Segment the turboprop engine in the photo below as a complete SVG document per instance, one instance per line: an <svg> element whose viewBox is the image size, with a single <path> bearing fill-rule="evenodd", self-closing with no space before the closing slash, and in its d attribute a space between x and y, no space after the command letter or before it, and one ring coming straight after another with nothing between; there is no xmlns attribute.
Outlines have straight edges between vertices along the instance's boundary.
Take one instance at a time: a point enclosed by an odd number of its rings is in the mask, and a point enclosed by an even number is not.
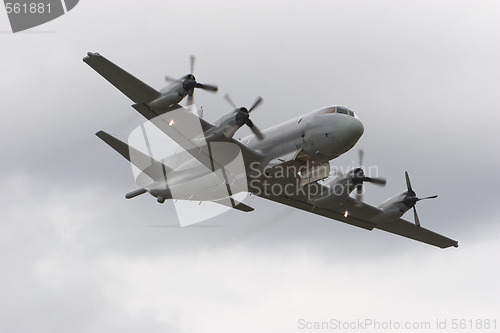
<svg viewBox="0 0 500 333"><path fill-rule="evenodd" d="M373 218L372 221L376 223L384 223L393 221L400 218L405 212L413 208L414 216L414 222L417 228L421 227L420 226L420 222L415 206L418 201L429 199L433 199L439 196L435 195L422 198L418 198L412 188L408 172L405 171L405 175L407 187L407 191L398 194L387 200L377 207L383 212L383 213Z"/></svg>
<svg viewBox="0 0 500 333"><path fill-rule="evenodd" d="M384 186L387 180L383 178L367 177L362 166L363 154L363 150L359 150L359 163L360 167L357 167L351 170L344 175L340 175L334 178L327 183L328 193L319 195L319 196L311 200L312 204L319 207L327 207L333 204L339 204L343 202L348 198L352 191L356 189L356 198L358 201L362 201L362 187L364 182L369 182L378 185Z"/></svg>
<svg viewBox="0 0 500 333"><path fill-rule="evenodd" d="M216 140L220 136L224 136L225 138L229 138L233 137L237 130L243 126L243 125L247 125L258 138L259 140L263 140L264 136L256 126L255 126L250 118L250 113L264 100L260 97L258 97L252 106L248 109L245 107L237 107L226 93L225 98L235 109L232 111L226 114L214 122L216 128L213 132L209 134L209 140Z"/></svg>

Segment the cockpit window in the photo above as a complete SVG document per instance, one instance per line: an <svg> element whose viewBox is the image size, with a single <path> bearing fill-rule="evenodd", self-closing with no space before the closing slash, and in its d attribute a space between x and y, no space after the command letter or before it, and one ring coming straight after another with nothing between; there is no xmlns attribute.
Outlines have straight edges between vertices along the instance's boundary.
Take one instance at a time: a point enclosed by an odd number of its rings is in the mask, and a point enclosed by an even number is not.
<svg viewBox="0 0 500 333"><path fill-rule="evenodd" d="M324 114L326 114L335 113L336 111L336 107L329 107L324 110Z"/></svg>
<svg viewBox="0 0 500 333"><path fill-rule="evenodd" d="M341 107L329 107L324 109L323 114L337 113L342 114L348 115L354 117L355 117L354 112L348 109Z"/></svg>

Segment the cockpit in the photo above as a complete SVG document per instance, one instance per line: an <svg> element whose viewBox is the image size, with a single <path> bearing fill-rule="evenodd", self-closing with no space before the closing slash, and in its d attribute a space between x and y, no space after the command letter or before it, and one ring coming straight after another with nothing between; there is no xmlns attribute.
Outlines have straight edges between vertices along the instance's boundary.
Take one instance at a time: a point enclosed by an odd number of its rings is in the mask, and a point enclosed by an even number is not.
<svg viewBox="0 0 500 333"><path fill-rule="evenodd" d="M336 113L348 115L354 117L356 117L355 113L351 110L345 107L337 106L334 106L330 107L324 108L322 113L325 114Z"/></svg>

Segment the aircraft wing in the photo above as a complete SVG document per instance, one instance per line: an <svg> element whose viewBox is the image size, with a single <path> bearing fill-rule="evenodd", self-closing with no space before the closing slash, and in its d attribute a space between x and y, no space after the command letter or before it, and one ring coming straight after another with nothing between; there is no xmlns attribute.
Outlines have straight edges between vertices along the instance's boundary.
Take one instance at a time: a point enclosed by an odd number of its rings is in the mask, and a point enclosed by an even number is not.
<svg viewBox="0 0 500 333"><path fill-rule="evenodd" d="M159 92L145 83L121 68L98 53L94 53L88 52L87 57L83 58L83 61L91 67L133 101L136 103L147 103L156 99L160 94Z"/></svg>
<svg viewBox="0 0 500 333"><path fill-rule="evenodd" d="M458 242L454 240L422 227L417 228L415 224L401 218L398 220L382 224L377 225L376 228L382 230L395 234L422 242L442 248L454 247L458 247Z"/></svg>
<svg viewBox="0 0 500 333"><path fill-rule="evenodd" d="M309 203L298 198L284 195L280 196L274 195L267 193L259 193L258 196L273 201L289 206L297 208L307 212L333 219L355 226L368 230L372 230L375 226L374 224L355 217L351 216L344 217L344 213L339 210L329 209L314 207Z"/></svg>
<svg viewBox="0 0 500 333"><path fill-rule="evenodd" d="M327 208L323 208L315 207L307 201L307 195L275 195L261 191L258 196L312 213L336 220L371 231L375 228L428 244L442 248L452 247L450 246L458 247L458 242L429 230L422 227L418 228L412 223L403 219L399 219L391 222L383 223L378 223L370 222L370 219L382 212L379 209L368 204L356 200L350 197L343 203ZM316 183L309 185L314 186L322 186Z"/></svg>

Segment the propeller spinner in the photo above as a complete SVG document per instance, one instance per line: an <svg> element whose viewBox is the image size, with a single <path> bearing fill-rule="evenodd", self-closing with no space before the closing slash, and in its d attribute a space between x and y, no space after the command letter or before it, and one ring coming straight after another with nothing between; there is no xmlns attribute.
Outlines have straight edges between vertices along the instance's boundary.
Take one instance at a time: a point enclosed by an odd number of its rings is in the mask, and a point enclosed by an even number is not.
<svg viewBox="0 0 500 333"><path fill-rule="evenodd" d="M195 57L190 55L190 74L185 75L182 79L175 79L166 75L164 79L168 82L177 82L182 84L183 88L188 94L188 99L187 104L191 106L194 102L194 89L197 88L209 91L214 93L218 91L218 87L215 85L203 84L197 82L195 76L192 74L194 70Z"/></svg>

